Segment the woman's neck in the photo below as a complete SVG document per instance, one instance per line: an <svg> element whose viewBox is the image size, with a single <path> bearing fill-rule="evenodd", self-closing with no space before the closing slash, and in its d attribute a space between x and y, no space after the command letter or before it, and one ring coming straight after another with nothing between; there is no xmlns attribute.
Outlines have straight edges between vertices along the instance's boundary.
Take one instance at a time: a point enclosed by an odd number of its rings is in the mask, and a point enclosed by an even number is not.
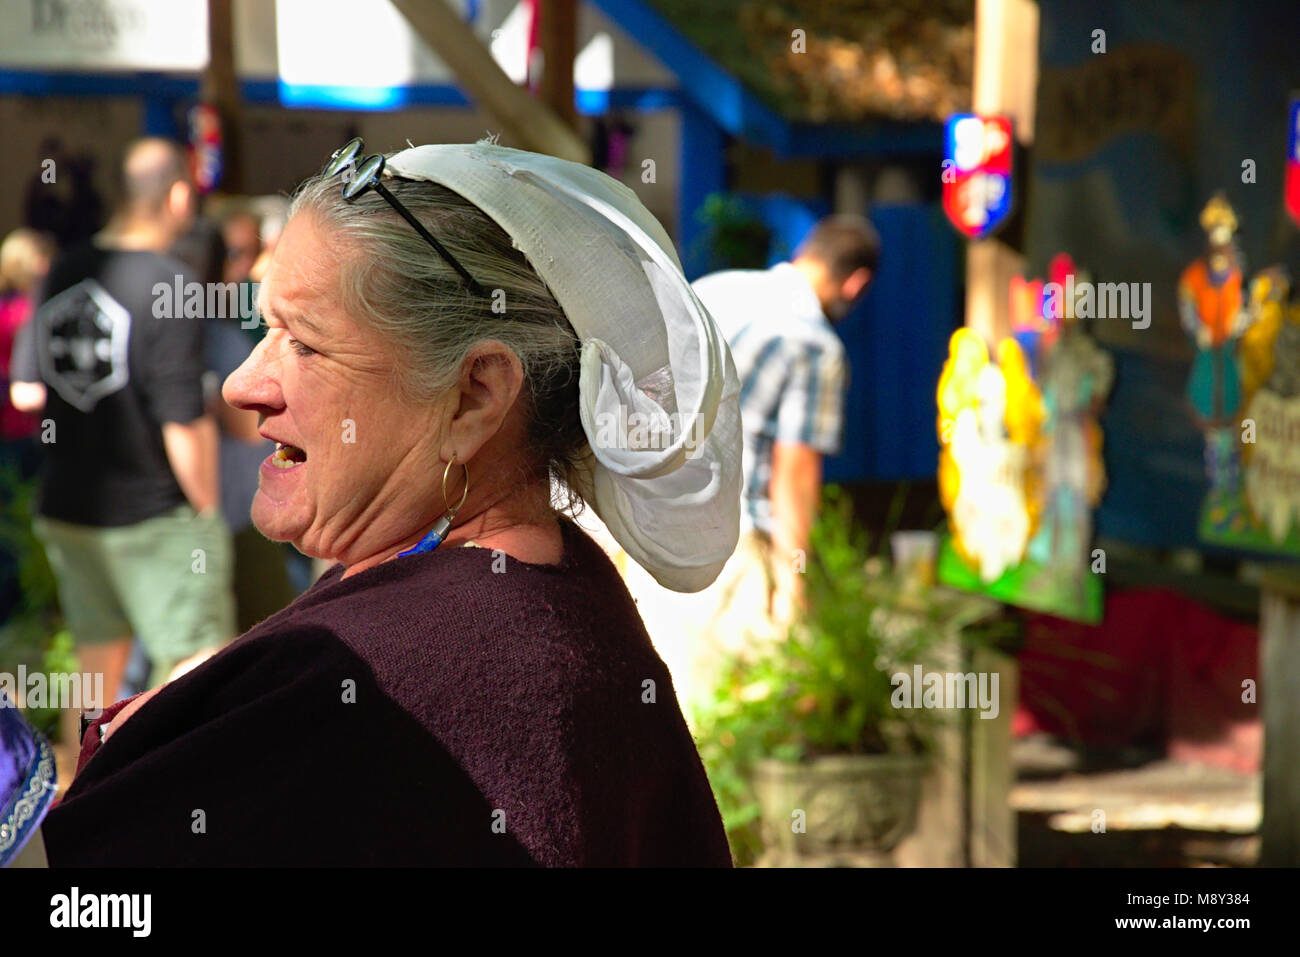
<svg viewBox="0 0 1300 957"><path fill-rule="evenodd" d="M445 543L453 547L471 542L480 547L500 551L519 561L532 564L558 564L563 556L563 537L556 514L548 509L550 517L525 523L517 522L507 525L495 523L491 515L483 515L463 525L459 525L450 531Z"/></svg>
<svg viewBox="0 0 1300 957"><path fill-rule="evenodd" d="M563 537L556 513L550 506L548 483L505 494L485 506L481 505L469 513L462 511L439 548L456 547L472 542L477 546L501 552L519 561L532 564L558 564L563 556ZM415 546L428 531L428 526L422 526L403 541L375 555L348 565L343 578L399 557L401 553Z"/></svg>

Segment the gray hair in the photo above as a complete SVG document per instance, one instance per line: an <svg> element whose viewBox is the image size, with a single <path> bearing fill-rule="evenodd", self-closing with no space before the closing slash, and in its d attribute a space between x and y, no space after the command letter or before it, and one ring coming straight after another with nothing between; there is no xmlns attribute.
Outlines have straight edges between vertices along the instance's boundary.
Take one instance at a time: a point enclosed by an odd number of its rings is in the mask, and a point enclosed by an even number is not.
<svg viewBox="0 0 1300 957"><path fill-rule="evenodd" d="M445 186L386 174L383 185L433 234L489 295L487 299L475 296L452 267L372 189L349 202L342 198L342 176L314 177L302 184L292 202L289 218L308 211L353 253L339 262L338 281L344 310L391 340L400 359L395 368L395 385L416 402L431 401L456 385L463 360L475 345L486 340L500 341L519 357L525 378L521 398L528 404L530 449L526 468L562 479L570 489L583 487L590 451L578 414L579 340L554 295L517 248L508 234L482 210Z"/></svg>

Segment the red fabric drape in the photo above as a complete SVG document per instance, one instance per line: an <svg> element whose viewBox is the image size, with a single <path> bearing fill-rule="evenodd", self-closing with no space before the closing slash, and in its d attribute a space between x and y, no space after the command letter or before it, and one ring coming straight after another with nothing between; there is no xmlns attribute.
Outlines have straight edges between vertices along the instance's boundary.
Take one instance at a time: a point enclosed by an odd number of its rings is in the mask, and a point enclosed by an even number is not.
<svg viewBox="0 0 1300 957"><path fill-rule="evenodd" d="M1256 702L1260 693L1258 669L1258 629L1254 624L1233 621L1176 592L1163 589L1131 589L1108 594L1103 624L1090 626L1038 614L1027 615L1026 643L1021 653L1021 696L1014 729L1018 735L1043 730L1082 744L1110 749L1135 744L1165 744L1168 756L1248 770L1259 768L1262 739L1258 704L1243 702L1243 681L1256 681Z"/></svg>

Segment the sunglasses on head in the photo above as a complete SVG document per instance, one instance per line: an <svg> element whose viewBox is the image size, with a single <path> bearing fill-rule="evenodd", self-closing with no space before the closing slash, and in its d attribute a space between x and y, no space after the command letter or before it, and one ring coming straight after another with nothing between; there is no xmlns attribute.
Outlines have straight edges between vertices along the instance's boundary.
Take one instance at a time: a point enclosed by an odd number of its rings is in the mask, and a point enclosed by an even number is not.
<svg viewBox="0 0 1300 957"><path fill-rule="evenodd" d="M463 279L470 290L476 295L485 296L485 292L469 273L446 249L397 199L382 183L380 179L386 164L385 156L374 154L357 159L364 147L362 138L354 138L333 153L323 172L323 176L330 177L350 169L350 175L345 176L342 189L343 198L350 202L369 189L373 189L416 230Z"/></svg>

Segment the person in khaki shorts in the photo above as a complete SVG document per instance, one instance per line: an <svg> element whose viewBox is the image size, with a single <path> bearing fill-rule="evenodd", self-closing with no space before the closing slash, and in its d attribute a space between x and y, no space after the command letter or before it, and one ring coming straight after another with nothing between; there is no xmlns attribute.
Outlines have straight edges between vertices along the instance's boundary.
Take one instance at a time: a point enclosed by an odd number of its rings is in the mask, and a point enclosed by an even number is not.
<svg viewBox="0 0 1300 957"><path fill-rule="evenodd" d="M230 540L219 510L216 425L203 404L204 319L188 316L167 294L190 281L186 266L163 254L192 222L195 202L183 151L169 140L147 139L130 146L124 164L124 204L108 227L87 246L69 248L50 269L35 315L16 340L11 368L11 399L17 408L41 415L44 453L35 526L57 578L62 611L75 640L82 671L103 676L107 704L114 700L126 667L133 635L139 638L151 660L150 685L155 687L214 652L234 637L234 613L230 585ZM63 728L75 736L76 713L68 713Z"/></svg>
<svg viewBox="0 0 1300 957"><path fill-rule="evenodd" d="M140 640L151 663L149 686L154 687L183 672L226 643L235 633L233 605L229 598L232 561L230 535L218 511L210 509L201 514L186 502L152 518L125 527L93 528L35 516L33 522L59 584L60 601L65 619L81 650L96 645L107 655L121 652L112 646L131 634ZM82 658L98 657L98 652L82 652Z"/></svg>

